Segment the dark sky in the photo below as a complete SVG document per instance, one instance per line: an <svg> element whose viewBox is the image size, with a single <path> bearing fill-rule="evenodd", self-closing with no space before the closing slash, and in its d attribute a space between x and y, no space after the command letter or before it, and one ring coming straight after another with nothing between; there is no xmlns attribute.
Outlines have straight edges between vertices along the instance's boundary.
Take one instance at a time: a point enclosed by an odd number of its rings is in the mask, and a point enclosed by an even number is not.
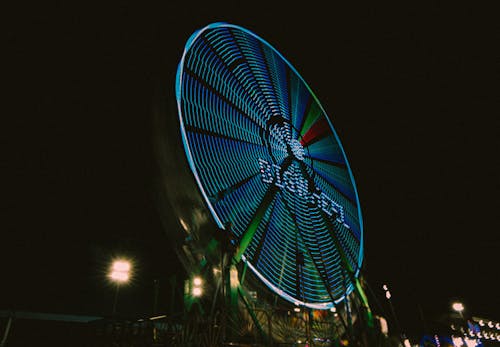
<svg viewBox="0 0 500 347"><path fill-rule="evenodd" d="M365 276L379 300L383 303L382 283L389 284L402 327L420 325L418 304L429 317L448 311L451 298L463 299L470 314L500 319L500 283L498 279L500 166L498 66L495 61L493 33L499 33L493 12L472 2L467 5L407 2L332 5L325 9L306 2L300 7L263 4L202 5L168 1L97 7L83 5L19 8L8 11L8 53L4 121L6 156L2 158L4 219L0 252L1 287L0 309L11 308L100 315L110 310L113 290L104 280L109 260L117 254L134 257L137 270L134 282L119 294L122 312L147 312L152 307L152 279L160 278L163 302L167 301L168 276L180 267L167 242L154 199L155 158L152 147L151 111L158 86L173 90L175 70L185 42L192 32L214 21L224 21L248 28L277 48L299 71L331 117L345 149L357 184L365 223ZM380 312L375 298L371 305Z"/></svg>

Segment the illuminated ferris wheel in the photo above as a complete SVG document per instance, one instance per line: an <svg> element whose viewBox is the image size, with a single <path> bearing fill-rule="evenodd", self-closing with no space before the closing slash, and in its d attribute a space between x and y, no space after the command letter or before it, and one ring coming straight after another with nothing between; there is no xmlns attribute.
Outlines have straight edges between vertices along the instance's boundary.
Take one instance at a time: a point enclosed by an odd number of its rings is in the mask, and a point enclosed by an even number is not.
<svg viewBox="0 0 500 347"><path fill-rule="evenodd" d="M344 151L330 119L309 87L292 65L271 45L253 33L241 27L224 23L215 23L198 30L188 40L178 68L176 82L176 97L184 150L194 179L213 220L222 229L229 229L231 241L236 248L234 260L243 262L271 291L290 302L316 309L329 309L352 292L354 286L348 275L358 276L363 256L363 224L355 182Z"/></svg>

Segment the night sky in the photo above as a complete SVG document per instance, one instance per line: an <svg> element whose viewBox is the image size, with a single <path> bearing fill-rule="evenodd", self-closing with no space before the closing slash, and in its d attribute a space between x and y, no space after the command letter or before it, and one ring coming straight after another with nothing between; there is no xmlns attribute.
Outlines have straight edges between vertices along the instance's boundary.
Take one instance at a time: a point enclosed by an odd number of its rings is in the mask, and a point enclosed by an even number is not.
<svg viewBox="0 0 500 347"><path fill-rule="evenodd" d="M0 246L0 308L97 315L109 314L114 291L106 281L106 270L112 257L123 255L134 258L136 269L133 283L120 291L119 312L148 314L152 311L153 279L160 280L160 308L168 309L170 275L183 276L162 224L155 199L156 164L152 141L152 111L158 90L173 91L175 72L185 42L192 32L212 22L224 21L246 27L269 42L296 67L329 114L346 151L357 185L365 224L365 250L364 275L373 291L368 295L374 311L389 315L381 286L388 283L402 328L413 331L422 327L419 306L426 320L448 311L452 298L463 300L469 314L500 320L499 251L500 135L498 64L495 68L494 42L489 34L499 32L493 12L472 2L467 5L412 2L376 4L352 3L320 8L307 1L300 7L252 3L210 6L166 1L110 6L69 6L12 8L7 25L7 71L2 133L6 155L2 155L2 182L3 224Z"/></svg>

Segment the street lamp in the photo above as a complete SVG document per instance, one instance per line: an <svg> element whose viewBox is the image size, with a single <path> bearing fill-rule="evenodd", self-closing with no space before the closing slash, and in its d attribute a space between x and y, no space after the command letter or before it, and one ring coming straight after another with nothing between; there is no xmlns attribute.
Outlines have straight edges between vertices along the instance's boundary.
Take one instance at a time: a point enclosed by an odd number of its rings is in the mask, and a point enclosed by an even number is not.
<svg viewBox="0 0 500 347"><path fill-rule="evenodd" d="M459 302L453 302L452 305L452 309L460 314L463 319L463 315L462 312L464 311L464 307L463 303Z"/></svg>
<svg viewBox="0 0 500 347"><path fill-rule="evenodd" d="M199 277L195 277L193 278L193 282L192 295L195 297L200 297L202 294L203 293L202 284L203 283L201 278Z"/></svg>
<svg viewBox="0 0 500 347"><path fill-rule="evenodd" d="M129 281L132 267L131 262L125 259L118 259L113 261L109 274L109 279L116 284L116 287L113 304L112 315L114 316L116 312L117 298L118 296L119 286Z"/></svg>
<svg viewBox="0 0 500 347"><path fill-rule="evenodd" d="M461 320L460 326L461 325L463 324L463 327L459 328L461 329L459 330L465 334L467 330L467 322L465 318L464 317L463 312L465 308L462 302L456 301L451 304L451 308L455 311L459 313Z"/></svg>
<svg viewBox="0 0 500 347"><path fill-rule="evenodd" d="M397 330L403 343L406 343L404 342L405 338L405 335L401 329L393 304L391 298L392 296L386 283L382 287L385 292L385 295L390 307L394 322Z"/></svg>

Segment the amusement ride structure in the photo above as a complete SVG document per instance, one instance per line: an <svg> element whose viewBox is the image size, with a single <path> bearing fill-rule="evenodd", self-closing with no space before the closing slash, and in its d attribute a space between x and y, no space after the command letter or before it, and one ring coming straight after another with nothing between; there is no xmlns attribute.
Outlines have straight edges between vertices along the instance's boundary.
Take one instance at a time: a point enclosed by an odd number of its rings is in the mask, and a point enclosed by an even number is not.
<svg viewBox="0 0 500 347"><path fill-rule="evenodd" d="M305 343L309 345L326 345L342 338L366 342L370 334L360 335L353 327L362 326L365 333L373 328L373 320L360 277L363 255L363 225L359 200L353 176L343 148L330 119L312 91L292 65L271 45L247 29L227 23L213 23L195 32L188 40L178 66L175 85L177 117L167 112L160 117L158 148L162 165L162 191L165 197L163 207L174 212L177 228L169 231L176 250L188 274L185 289L186 312L200 312L210 320L210 326L219 328L222 342L237 338L229 326L236 322L254 332L262 341Z"/></svg>

